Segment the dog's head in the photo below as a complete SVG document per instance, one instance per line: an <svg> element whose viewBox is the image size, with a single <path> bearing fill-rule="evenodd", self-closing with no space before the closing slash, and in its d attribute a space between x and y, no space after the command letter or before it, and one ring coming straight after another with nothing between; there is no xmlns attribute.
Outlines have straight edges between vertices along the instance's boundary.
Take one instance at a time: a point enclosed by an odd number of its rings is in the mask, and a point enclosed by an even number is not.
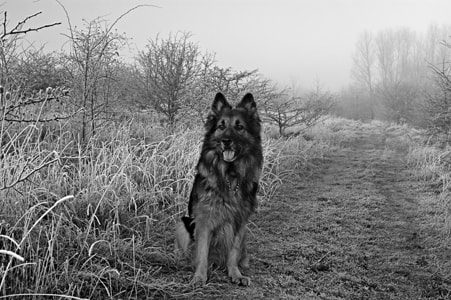
<svg viewBox="0 0 451 300"><path fill-rule="evenodd" d="M217 93L213 101L210 114L206 123L206 131L207 129L206 140L210 150L214 152L224 162L230 163L247 156L252 155L252 151L258 151L261 144L261 140L260 133L261 127L256 105L253 95L249 93L245 95L235 108L230 105L222 93Z"/></svg>

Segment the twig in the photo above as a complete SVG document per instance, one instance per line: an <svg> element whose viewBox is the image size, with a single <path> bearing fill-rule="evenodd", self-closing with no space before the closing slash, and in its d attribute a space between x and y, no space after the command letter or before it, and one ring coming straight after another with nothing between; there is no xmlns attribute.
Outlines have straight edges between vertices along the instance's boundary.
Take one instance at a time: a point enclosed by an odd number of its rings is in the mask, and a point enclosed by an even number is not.
<svg viewBox="0 0 451 300"><path fill-rule="evenodd" d="M7 13L5 10L4 15L4 20L2 24L3 26L3 32L1 36L0 35L0 39L2 39L9 35L14 35L25 34L29 32L36 31L43 29L63 24L61 22L57 22L50 24L48 24L33 28L31 27L27 29L23 30L21 29L25 24L26 22L42 13L43 12L39 12L32 15L28 16L17 24L14 28L8 31L7 31L6 27L7 19Z"/></svg>
<svg viewBox="0 0 451 300"><path fill-rule="evenodd" d="M21 34L25 34L29 32L36 31L36 32L42 29L51 27L63 24L60 22L55 22L55 23L43 25L35 28L31 28L31 27L25 30L11 31L7 34L10 35Z"/></svg>
<svg viewBox="0 0 451 300"><path fill-rule="evenodd" d="M54 151L49 154L45 159L47 159L50 155L51 154L55 154L58 156L55 158L45 162L41 162L41 164L35 168L28 172L26 172L27 167L29 166L27 162L23 165L19 175L12 183L3 182L3 186L0 186L0 191L12 188L21 182L28 180L32 175L46 167L56 162L60 159L56 152Z"/></svg>

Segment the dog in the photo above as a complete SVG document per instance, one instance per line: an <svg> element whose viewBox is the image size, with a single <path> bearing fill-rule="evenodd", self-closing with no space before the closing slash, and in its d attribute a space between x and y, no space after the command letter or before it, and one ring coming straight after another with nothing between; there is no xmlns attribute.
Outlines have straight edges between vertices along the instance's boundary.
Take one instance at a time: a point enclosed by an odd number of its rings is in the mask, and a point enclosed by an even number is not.
<svg viewBox="0 0 451 300"><path fill-rule="evenodd" d="M248 218L255 212L257 205L257 195L263 160L261 137L261 122L253 95L248 92L234 108L229 104L222 93L217 93L213 101L210 113L205 124L205 135L188 204L188 213L176 226L175 234L176 238L175 247L176 251L193 255L195 272L191 283L195 285L204 285L207 280L207 274L210 258L215 264L227 267L228 275L233 283L245 286L250 286L250 278L242 274L239 267L246 270L249 266L249 260L246 249L246 235Z"/></svg>

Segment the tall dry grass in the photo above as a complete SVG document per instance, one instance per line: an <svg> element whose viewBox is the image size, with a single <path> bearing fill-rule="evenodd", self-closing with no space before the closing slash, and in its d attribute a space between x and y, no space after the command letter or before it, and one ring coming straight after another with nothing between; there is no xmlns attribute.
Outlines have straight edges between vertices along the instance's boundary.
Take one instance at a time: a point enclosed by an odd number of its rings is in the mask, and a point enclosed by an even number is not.
<svg viewBox="0 0 451 300"><path fill-rule="evenodd" d="M80 145L66 126L61 126L40 139L42 128L32 125L10 135L14 137L7 147L12 151L4 151L1 164L0 213L0 296L29 295L65 295L69 298L101 298L121 295L123 299L167 295L177 297L193 291L189 288L167 278L176 265L172 252L172 229L175 221L185 212L203 135L202 130L188 130L164 137L161 128L143 128L138 124L131 122L125 125L106 127L84 145ZM321 155L326 147L320 143L299 138L277 139L264 137L264 166L259 197L262 206L274 196L283 180L293 174L293 168L307 166L310 160Z"/></svg>
<svg viewBox="0 0 451 300"><path fill-rule="evenodd" d="M0 297L54 298L58 296L70 299L119 297L125 299L154 298L193 298L199 291L193 290L187 283L192 271L185 265L180 265L173 255L173 224L185 213L203 136L202 129L190 129L167 135L163 129L133 121L126 124L105 127L84 145L78 143L68 125L62 125L47 133L44 139L40 139L42 129L35 124L10 133L10 138L2 156L0 174ZM417 178L437 187L440 193L435 201L436 223L448 236L451 232L450 173L450 149L422 145L419 132L408 127L376 121L367 123L336 118L329 118L308 131L288 138L279 138L271 134L264 134L263 144L265 161L259 195L260 205L269 205L281 185L309 175L329 152L344 147L350 147L364 135L374 136L374 146L384 144L388 151L407 153L407 161Z"/></svg>
<svg viewBox="0 0 451 300"><path fill-rule="evenodd" d="M430 211L435 214L435 221L432 225L444 233L445 238L443 241L448 244L451 239L451 148L447 147L443 148L436 145L417 144L411 148L407 157L409 165L413 168L415 176L419 179L425 181L431 190L434 191L435 196L426 204L431 206Z"/></svg>

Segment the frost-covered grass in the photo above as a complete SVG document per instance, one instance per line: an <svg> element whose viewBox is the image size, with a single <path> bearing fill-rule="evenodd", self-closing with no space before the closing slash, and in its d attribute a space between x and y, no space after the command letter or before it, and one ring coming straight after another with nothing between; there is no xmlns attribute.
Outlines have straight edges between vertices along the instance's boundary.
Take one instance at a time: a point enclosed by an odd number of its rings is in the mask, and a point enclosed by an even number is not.
<svg viewBox="0 0 451 300"><path fill-rule="evenodd" d="M81 299L119 298L123 299L212 297L219 296L221 288L213 284L198 290L188 285L193 272L188 262L178 262L173 255L173 227L175 222L185 211L203 136L202 129L192 129L166 135L162 128L132 122L104 128L84 145L78 144L69 131L59 130L43 139L35 138L41 134L39 128L31 127L22 129L4 153L1 161L0 178L0 296L34 297L53 298L60 294L62 298ZM449 150L428 146L420 146L417 131L407 127L379 122L364 123L342 119L330 118L301 135L281 139L265 134L263 141L265 163L261 181L259 201L263 208L275 197L281 184L299 181L301 176L309 176L329 153L343 147L352 147L361 133L382 137L388 151L406 151L409 164L418 178L439 184L440 194L437 200L441 224L445 224L445 232L450 232L449 171L447 166Z"/></svg>
<svg viewBox="0 0 451 300"><path fill-rule="evenodd" d="M45 139L34 138L41 133L38 128L27 128L16 136L13 151L3 153L1 175L3 184L0 193L0 278L0 295L63 295L81 298L109 298L119 295L125 299L160 296L180 297L195 293L186 283L182 276L190 276L190 271L183 268L177 273L177 263L172 254L173 235L172 230L174 223L185 211L203 136L202 129L188 130L165 136L159 127L144 129L137 124L129 124L105 128L84 145L78 144L69 132L59 131L51 135L48 131ZM264 163L259 200L262 205L276 193L279 185L292 174L292 169L307 166L310 160L323 155L326 146L316 141L308 141L302 138L276 139L264 137ZM173 276L179 277L174 282Z"/></svg>

